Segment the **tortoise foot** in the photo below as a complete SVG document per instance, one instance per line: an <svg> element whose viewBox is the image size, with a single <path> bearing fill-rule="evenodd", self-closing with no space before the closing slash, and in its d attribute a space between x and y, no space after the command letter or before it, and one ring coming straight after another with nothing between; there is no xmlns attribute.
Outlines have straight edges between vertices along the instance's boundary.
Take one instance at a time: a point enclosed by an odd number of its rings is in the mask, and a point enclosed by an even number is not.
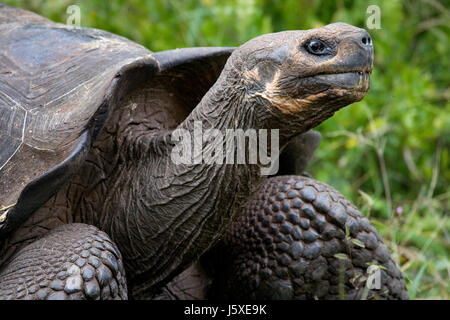
<svg viewBox="0 0 450 320"><path fill-rule="evenodd" d="M278 176L268 180L262 188L249 203L247 211L235 222L220 244L205 258L213 261L214 279L211 295L215 298L252 299L368 299L407 299L408 297L403 276L376 230L364 216L341 194L331 187L308 177L298 176Z"/></svg>
<svg viewBox="0 0 450 320"><path fill-rule="evenodd" d="M92 226L84 224L69 224L55 228L43 237L20 250L4 268L0 273L0 299L44 299L55 300L78 299L127 299L127 289L124 270L121 255L116 246L105 233Z"/></svg>

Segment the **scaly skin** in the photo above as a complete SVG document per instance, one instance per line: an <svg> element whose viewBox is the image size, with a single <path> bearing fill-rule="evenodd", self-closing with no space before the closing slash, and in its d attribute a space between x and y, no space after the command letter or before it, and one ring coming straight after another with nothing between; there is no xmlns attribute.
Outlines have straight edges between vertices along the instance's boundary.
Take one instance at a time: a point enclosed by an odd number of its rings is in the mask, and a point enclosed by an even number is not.
<svg viewBox="0 0 450 320"><path fill-rule="evenodd" d="M127 298L127 288L124 269L121 255L116 246L105 233L92 226L81 224L66 224L52 230L43 237L20 250L11 261L0 273L0 300L7 299L40 299L58 300L67 299L98 299L107 300L111 299L120 300Z"/></svg>
<svg viewBox="0 0 450 320"><path fill-rule="evenodd" d="M398 299L408 299L404 278L378 233L368 220L346 199L336 190L325 184L303 176L280 176L269 179L250 202L246 212L234 222L221 243L211 254L214 262L215 276L210 295L215 298L230 299L340 299L340 283L344 285L345 299L362 299L365 284L364 277L370 263L381 266L381 288L377 290L369 290L367 298Z"/></svg>

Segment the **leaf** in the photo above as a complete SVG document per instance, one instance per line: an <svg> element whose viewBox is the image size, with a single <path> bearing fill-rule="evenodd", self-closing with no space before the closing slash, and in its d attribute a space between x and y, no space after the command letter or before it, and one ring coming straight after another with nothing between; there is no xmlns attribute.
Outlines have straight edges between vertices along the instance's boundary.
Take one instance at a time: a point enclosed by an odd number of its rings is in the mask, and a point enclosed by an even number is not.
<svg viewBox="0 0 450 320"><path fill-rule="evenodd" d="M348 256L346 254L342 253L337 253L339 254L335 254L334 257L341 260L349 260Z"/></svg>
<svg viewBox="0 0 450 320"><path fill-rule="evenodd" d="M371 207L372 207L375 201L374 202L373 198L368 195L368 194L361 190L358 190L359 193L363 198L370 208Z"/></svg>
<svg viewBox="0 0 450 320"><path fill-rule="evenodd" d="M411 300L414 300L418 292L419 290L420 292L419 286L421 279L424 273L427 266L424 264L419 271L411 284L408 291L409 291L409 295Z"/></svg>
<svg viewBox="0 0 450 320"><path fill-rule="evenodd" d="M351 239L351 242L358 246L362 248L365 248L365 246L360 240L356 239Z"/></svg>

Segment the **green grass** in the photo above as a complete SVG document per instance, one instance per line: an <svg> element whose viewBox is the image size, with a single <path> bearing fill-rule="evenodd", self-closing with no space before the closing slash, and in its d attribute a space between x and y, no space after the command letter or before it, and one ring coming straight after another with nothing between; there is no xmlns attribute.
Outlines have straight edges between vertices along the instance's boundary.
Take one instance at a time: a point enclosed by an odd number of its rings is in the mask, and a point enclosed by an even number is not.
<svg viewBox="0 0 450 320"><path fill-rule="evenodd" d="M333 186L359 206L381 233L406 277L411 299L449 299L450 259L450 222L448 218L450 207L450 72L450 13L442 0L373 1L381 8L381 30L370 30L375 49L375 63L371 84L371 89L364 100L342 110L318 128L325 136L310 170L315 177ZM345 22L365 28L367 2L346 0L328 1L289 0L282 1L252 0L217 1L213 0L193 1L140 0L118 1L65 1L7 0L6 3L34 11L58 22L66 22L66 8L73 3L81 7L81 26L100 28L133 39L154 51L191 46L237 46L259 34L290 29L307 29L338 21Z"/></svg>

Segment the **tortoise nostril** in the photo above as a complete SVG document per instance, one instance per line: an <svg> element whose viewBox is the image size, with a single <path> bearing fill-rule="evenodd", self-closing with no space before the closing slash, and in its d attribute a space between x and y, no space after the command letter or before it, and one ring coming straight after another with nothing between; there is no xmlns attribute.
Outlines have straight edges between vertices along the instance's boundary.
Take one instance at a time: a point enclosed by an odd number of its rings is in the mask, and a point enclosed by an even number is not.
<svg viewBox="0 0 450 320"><path fill-rule="evenodd" d="M371 44L371 38L368 36L363 36L362 38L362 42L365 46L366 45L370 46Z"/></svg>

